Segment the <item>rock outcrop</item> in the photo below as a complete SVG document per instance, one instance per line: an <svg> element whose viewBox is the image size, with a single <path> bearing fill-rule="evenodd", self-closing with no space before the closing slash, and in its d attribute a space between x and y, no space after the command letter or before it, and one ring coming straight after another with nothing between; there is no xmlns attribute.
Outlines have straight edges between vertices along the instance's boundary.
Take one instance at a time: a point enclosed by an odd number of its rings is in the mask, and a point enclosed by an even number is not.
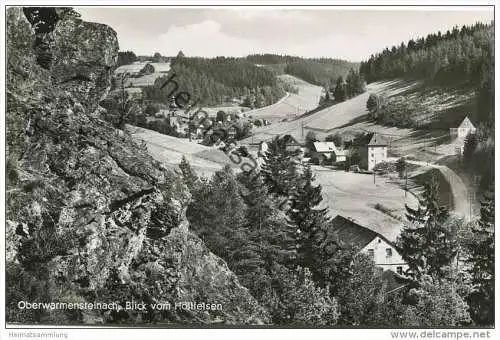
<svg viewBox="0 0 500 340"><path fill-rule="evenodd" d="M189 199L189 193L177 177L151 158L144 147L138 145L124 132L97 118L96 111L109 86L118 50L117 34L106 25L84 22L68 8L8 8L7 13L7 200L7 321L22 323L112 323L208 324L215 323L238 324L263 324L269 321L268 316L221 259L212 254L199 238L190 232L183 211ZM172 304L172 310L130 310L112 311L83 309L70 311L57 310L19 311L17 302L23 300L30 302L116 302L123 305L130 300L143 302L150 306L157 303ZM222 304L222 310L174 308L175 304L183 302Z"/></svg>

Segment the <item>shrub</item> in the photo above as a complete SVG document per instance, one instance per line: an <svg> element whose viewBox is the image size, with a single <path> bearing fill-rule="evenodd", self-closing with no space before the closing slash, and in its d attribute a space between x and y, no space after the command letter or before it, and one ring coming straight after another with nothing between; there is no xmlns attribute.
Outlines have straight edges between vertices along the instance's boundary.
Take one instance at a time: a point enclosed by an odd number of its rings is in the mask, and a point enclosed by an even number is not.
<svg viewBox="0 0 500 340"><path fill-rule="evenodd" d="M396 166L394 163L386 162L381 162L377 164L376 164L373 170L378 172L382 174L386 174L394 172L396 172Z"/></svg>

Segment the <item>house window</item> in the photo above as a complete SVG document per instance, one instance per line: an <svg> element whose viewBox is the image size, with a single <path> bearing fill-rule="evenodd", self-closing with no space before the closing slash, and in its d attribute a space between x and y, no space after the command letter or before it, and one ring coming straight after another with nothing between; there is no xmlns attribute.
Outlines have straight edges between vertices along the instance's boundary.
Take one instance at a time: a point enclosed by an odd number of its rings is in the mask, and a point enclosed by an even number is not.
<svg viewBox="0 0 500 340"><path fill-rule="evenodd" d="M392 249L390 248L386 248L386 257L392 257Z"/></svg>
<svg viewBox="0 0 500 340"><path fill-rule="evenodd" d="M400 266L399 266L396 268L397 274L402 275L403 273L403 268Z"/></svg>
<svg viewBox="0 0 500 340"><path fill-rule="evenodd" d="M374 257L374 249L368 249L368 254L370 257Z"/></svg>

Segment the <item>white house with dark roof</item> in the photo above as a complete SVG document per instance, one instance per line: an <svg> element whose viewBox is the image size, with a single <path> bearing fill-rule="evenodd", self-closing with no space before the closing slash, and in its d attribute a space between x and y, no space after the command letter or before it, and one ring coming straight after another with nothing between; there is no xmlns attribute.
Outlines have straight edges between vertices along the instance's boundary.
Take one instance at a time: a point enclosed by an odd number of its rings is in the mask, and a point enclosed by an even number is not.
<svg viewBox="0 0 500 340"><path fill-rule="evenodd" d="M477 131L475 127L467 116L464 119L457 128L450 128L450 135L452 138L463 139L470 133L473 134Z"/></svg>
<svg viewBox="0 0 500 340"><path fill-rule="evenodd" d="M361 149L362 161L362 167L366 168L369 171L373 170L376 164L387 161L387 157L388 145L387 141L381 135L374 133L367 145Z"/></svg>
<svg viewBox="0 0 500 340"><path fill-rule="evenodd" d="M393 243L378 233L359 224L354 221L339 215L337 215L331 222L329 232L342 242L352 245L357 248L360 252L368 255L373 259L376 266L386 270L390 270L402 276L409 269L407 264L397 250Z"/></svg>
<svg viewBox="0 0 500 340"><path fill-rule="evenodd" d="M347 152L338 148L337 148L334 142L313 142L313 150L311 150L311 158L315 158L321 163L327 160L332 160L335 162L342 162L346 160Z"/></svg>

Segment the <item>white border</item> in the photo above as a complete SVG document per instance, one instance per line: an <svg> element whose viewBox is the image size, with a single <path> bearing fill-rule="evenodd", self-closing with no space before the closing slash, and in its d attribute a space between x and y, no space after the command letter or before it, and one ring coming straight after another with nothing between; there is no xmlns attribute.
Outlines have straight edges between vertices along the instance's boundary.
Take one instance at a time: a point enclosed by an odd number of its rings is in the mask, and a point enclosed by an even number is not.
<svg viewBox="0 0 500 340"><path fill-rule="evenodd" d="M263 9L282 8L298 8L294 6L303 5L299 8L330 9L341 10L354 9L359 10L364 9L388 11L393 10L446 10L455 9L459 10L484 9L478 6L490 6L495 5L497 1L441 1L437 2L432 0L416 1L311 1L304 0L298 1L229 1L225 0L213 1L168 1L150 0L144 3L140 3L129 0L101 1L94 0L86 1L7 1L1 0L0 17L1 15L0 39L2 47L0 57L0 65L4 79L5 61L5 5L10 6L34 5L43 6L110 6L128 7L138 3L142 7L159 6L183 7L188 5L192 8L197 7L242 6L246 5L259 6L273 4ZM251 338L283 336L292 339L303 339L309 336L322 338L349 339L392 339L390 331L405 331L394 329L313 329L309 330L301 329L297 330L293 329L199 329L125 329L105 327L95 327L84 329L76 327L67 327L57 330L51 327L46 332L60 331L68 333L68 339L85 340L91 338L112 340L113 339L136 339L146 336L154 338L165 338L165 336L180 339L188 338L203 339L220 338L221 336ZM27 332L31 329L41 331L41 327L34 327L22 326L23 330L16 330L14 326L4 329L5 313L5 270L4 266L5 250L5 231L0 238L0 320L1 324L0 339L17 339L9 337L9 332ZM1 110L0 147L1 151L0 168L0 220L3 226L5 215L5 108L5 81L1 81L0 99ZM500 334L496 329L492 329L492 339L498 339ZM497 325L500 318L498 298L497 298L496 311ZM495 139L499 140L498 118L496 122ZM500 295L500 280L496 280L497 297ZM496 272L500 274L500 261L496 261ZM495 85L495 98L498 98L499 88ZM497 147L496 154L496 159L500 159L500 152ZM495 256L499 260L499 247L497 247ZM439 331L460 331L457 329L443 329ZM499 71L495 68L495 79L498 79ZM499 236L496 235L496 244L500 246ZM463 6L467 4L467 8L451 7L447 6ZM495 172L497 179L500 172L497 167ZM494 192L498 196L499 190L497 185ZM499 105L497 100L495 108L497 113ZM495 35L498 36L498 27L495 27ZM496 53L495 65L498 61L498 53ZM500 210L497 205L496 212L497 217ZM331 8L333 4L341 7ZM371 7L381 5L385 7ZM410 331L423 331L415 329ZM263 7L251 7L254 9Z"/></svg>

